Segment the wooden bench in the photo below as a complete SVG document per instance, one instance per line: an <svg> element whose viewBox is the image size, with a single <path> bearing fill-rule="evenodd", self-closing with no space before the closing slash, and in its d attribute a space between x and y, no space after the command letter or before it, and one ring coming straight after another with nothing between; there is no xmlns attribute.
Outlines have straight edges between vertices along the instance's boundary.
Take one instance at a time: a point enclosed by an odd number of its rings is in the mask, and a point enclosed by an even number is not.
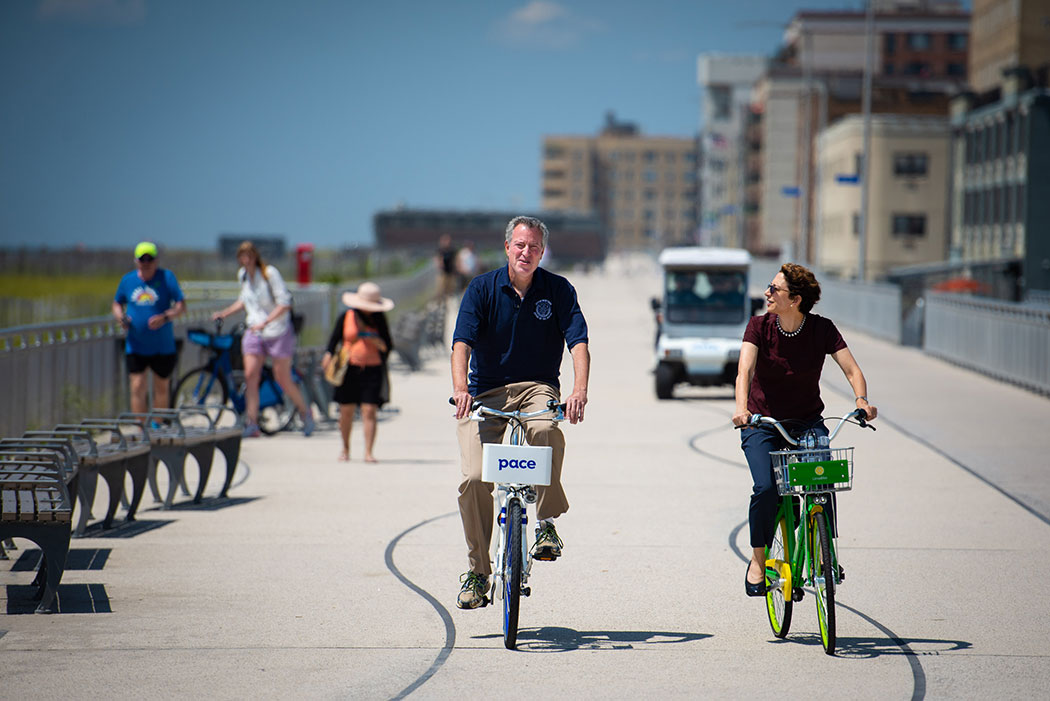
<svg viewBox="0 0 1050 701"><path fill-rule="evenodd" d="M91 517L99 476L106 480L109 492L109 502L102 526L107 529L112 527L117 509L124 495L125 475L131 474L133 487L125 521L133 521L144 487L150 449L147 432L136 422L107 419L88 419L80 424L59 424L49 431L26 431L22 439L65 439L70 441L76 455L79 475L77 489L70 489L70 494L81 506L73 533L74 537L83 537ZM137 427L137 435L127 437L121 427L128 428ZM99 434L105 434L106 440L95 440Z"/></svg>
<svg viewBox="0 0 1050 701"><path fill-rule="evenodd" d="M185 406L176 409L156 409L147 413L124 413L118 418L148 422L151 426L148 432L151 448L147 478L155 501L162 503L165 510L173 506L176 493L180 485L186 494L190 494L185 475L185 461L188 454L193 456L200 468L200 481L193 499L193 503L200 503L211 470L215 449L221 450L227 462L227 473L220 496L226 497L239 458L243 427L236 423L232 426L219 426L218 422L224 410L236 416L231 408L219 405ZM156 475L157 465L162 462L168 471L169 481L166 497L161 498Z"/></svg>
<svg viewBox="0 0 1050 701"><path fill-rule="evenodd" d="M34 581L38 588L37 597L39 602L36 613L52 613L52 608L65 567L71 535L72 503L62 474L65 457L58 452L39 450L20 452L13 449L0 456L0 539L19 537L32 541L40 548L43 555L40 568Z"/></svg>

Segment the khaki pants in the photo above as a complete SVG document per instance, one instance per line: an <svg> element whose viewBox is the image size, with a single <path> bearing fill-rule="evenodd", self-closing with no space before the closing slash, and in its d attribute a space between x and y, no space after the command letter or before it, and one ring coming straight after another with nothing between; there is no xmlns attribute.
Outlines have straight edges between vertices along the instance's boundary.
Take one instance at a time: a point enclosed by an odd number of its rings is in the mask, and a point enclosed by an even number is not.
<svg viewBox="0 0 1050 701"><path fill-rule="evenodd" d="M481 481L483 443L501 443L508 423L505 419L487 418L481 422L472 421L467 416L458 422L457 435L461 452L461 470L464 478L460 485L458 502L467 545L470 569L477 574L491 575L489 550L493 527L494 511L492 493L495 485ZM569 506L560 481L565 442L563 434L552 420L533 420L525 422L527 442L531 445L552 447L551 485L538 487L537 518L541 520L556 517L566 512ZM536 382L519 382L491 390L475 397L487 406L504 411L522 410L528 412L546 409L549 399L560 400L556 390L549 385Z"/></svg>

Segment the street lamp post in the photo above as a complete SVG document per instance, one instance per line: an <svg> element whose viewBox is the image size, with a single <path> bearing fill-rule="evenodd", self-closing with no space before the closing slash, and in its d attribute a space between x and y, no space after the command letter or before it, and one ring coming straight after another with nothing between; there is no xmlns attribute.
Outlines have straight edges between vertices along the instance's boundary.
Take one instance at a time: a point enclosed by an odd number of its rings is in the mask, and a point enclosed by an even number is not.
<svg viewBox="0 0 1050 701"><path fill-rule="evenodd" d="M861 182L861 196L859 226L858 263L857 278L862 281L866 279L866 246L868 223L871 136L871 122L872 80L874 57L874 4L872 0L868 0L866 9L865 30L865 62L862 103L863 119L863 147Z"/></svg>

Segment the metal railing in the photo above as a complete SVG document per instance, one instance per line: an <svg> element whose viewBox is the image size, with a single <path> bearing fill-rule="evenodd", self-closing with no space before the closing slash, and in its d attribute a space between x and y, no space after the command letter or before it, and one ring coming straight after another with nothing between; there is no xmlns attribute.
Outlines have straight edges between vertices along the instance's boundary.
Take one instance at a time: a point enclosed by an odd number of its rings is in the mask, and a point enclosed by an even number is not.
<svg viewBox="0 0 1050 701"><path fill-rule="evenodd" d="M925 337L924 350L928 353L970 369L1046 394L1050 394L1050 310L1029 305L941 293L928 293L925 299Z"/></svg>
<svg viewBox="0 0 1050 701"><path fill-rule="evenodd" d="M84 416L113 416L129 408L129 388L124 356L124 337L122 328L110 315L64 321L0 328L0 435L19 435L29 428L46 428L62 422L78 421ZM179 360L172 377L174 382L186 370L204 362L208 356L204 348L184 342L188 327L214 328L211 315L237 298L238 283L184 281L179 283L187 299L187 314L174 321L176 339L180 346ZM302 351L317 351L327 343L344 286L317 284L302 286L289 284L295 311L306 316L297 347ZM407 276L379 280L384 294L399 303L392 316L419 308L433 295L435 272L433 266L427 266ZM244 318L231 317L227 322L234 323ZM351 282L345 288L357 287Z"/></svg>
<svg viewBox="0 0 1050 701"><path fill-rule="evenodd" d="M822 290L821 299L814 311L833 320L839 326L855 329L876 337L896 343L901 343L902 329L901 317L902 311L901 291L898 286L884 283L867 283L825 279L820 282Z"/></svg>

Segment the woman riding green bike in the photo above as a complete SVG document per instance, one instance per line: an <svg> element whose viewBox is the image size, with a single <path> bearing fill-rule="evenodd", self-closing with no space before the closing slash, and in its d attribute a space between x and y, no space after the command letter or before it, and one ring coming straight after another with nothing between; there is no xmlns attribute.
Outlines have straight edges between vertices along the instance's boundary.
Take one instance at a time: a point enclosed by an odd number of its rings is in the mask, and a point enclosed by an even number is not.
<svg viewBox="0 0 1050 701"><path fill-rule="evenodd" d="M812 272L800 265L786 262L766 290L766 315L752 317L745 331L741 348L735 390L736 409L732 421L735 426L742 427L741 443L753 478L753 489L749 511L750 541L753 550L745 578L745 591L748 596L766 596L765 548L773 542L776 514L780 497L775 483L770 453L784 448L787 442L769 425L747 426L752 414L775 417L800 432L811 429L825 436L829 433L823 423L819 381L826 355L830 355L840 367L854 392L857 408L865 411L868 421L876 417L877 409L868 402L866 379L832 320L810 313L820 298L820 286Z"/></svg>

